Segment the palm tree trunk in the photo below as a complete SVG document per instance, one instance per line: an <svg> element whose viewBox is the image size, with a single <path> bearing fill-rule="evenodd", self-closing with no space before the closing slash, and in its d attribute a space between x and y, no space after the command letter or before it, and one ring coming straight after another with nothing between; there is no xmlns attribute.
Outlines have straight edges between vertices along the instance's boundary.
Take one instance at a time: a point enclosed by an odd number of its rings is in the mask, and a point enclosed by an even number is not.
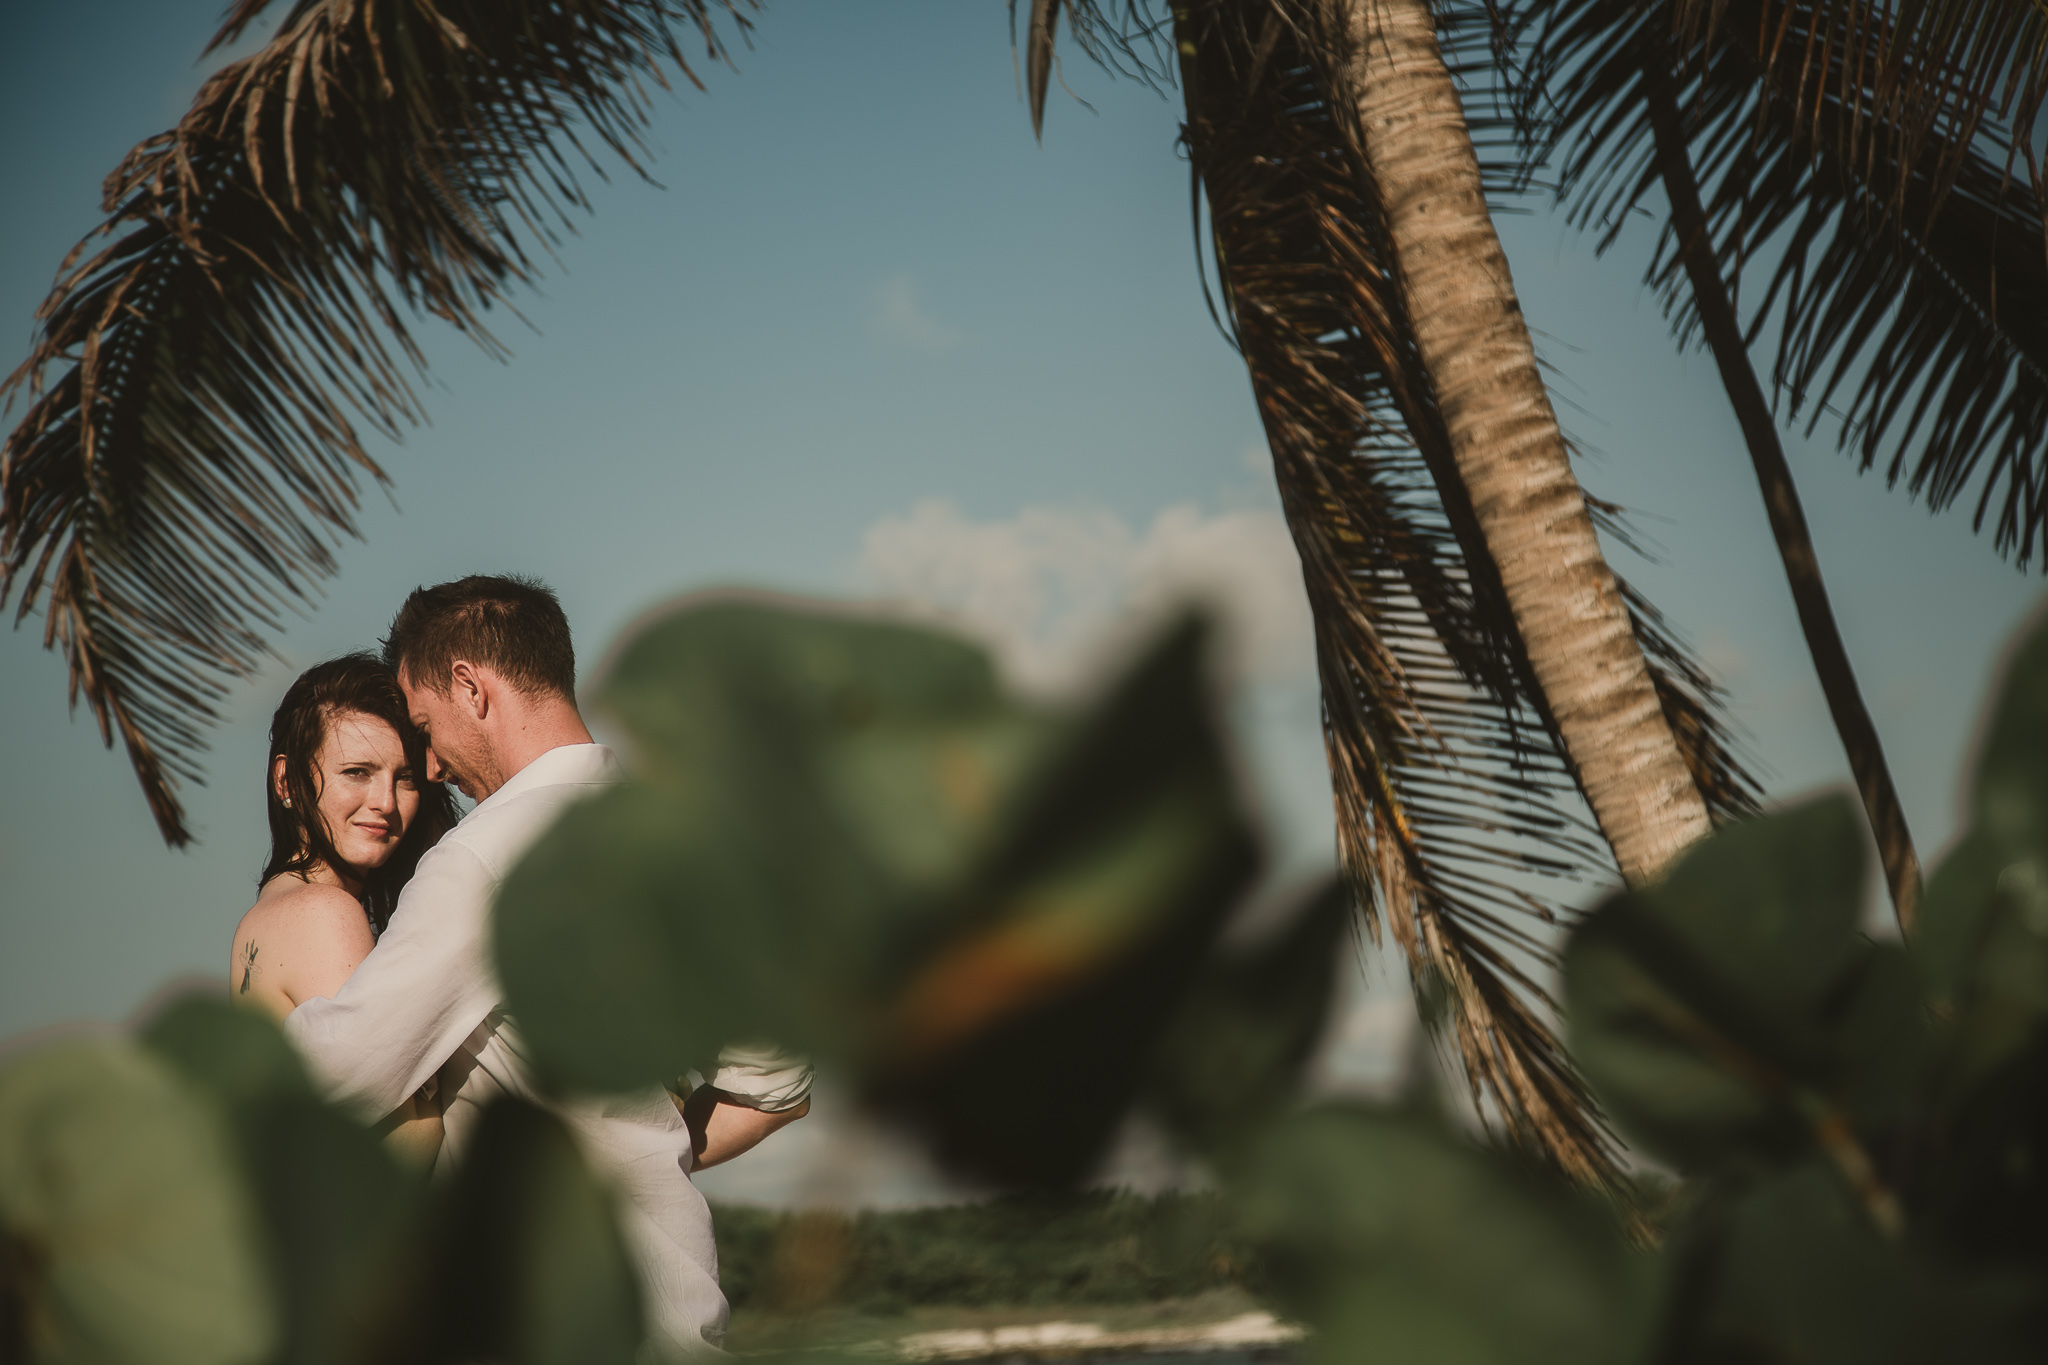
<svg viewBox="0 0 2048 1365"><path fill-rule="evenodd" d="M1921 870L1878 733L1864 703L1834 617L1804 514L1768 403L1750 364L1738 319L1717 266L1669 71L1646 68L1644 86L1673 225L1702 325L1749 450L1810 655L1873 830L1901 931L1912 930L1921 894Z"/></svg>
<svg viewBox="0 0 2048 1365"><path fill-rule="evenodd" d="M1653 879L1682 848L1709 831L1709 814L1662 709L1652 677L1613 574L1606 564L1548 397L1485 199L1476 156L1453 79L1440 53L1429 0L1325 0L1345 48L1331 63L1331 107L1352 111L1389 232L1416 341L1452 439L1452 455L1541 689L1593 814L1631 885Z"/></svg>

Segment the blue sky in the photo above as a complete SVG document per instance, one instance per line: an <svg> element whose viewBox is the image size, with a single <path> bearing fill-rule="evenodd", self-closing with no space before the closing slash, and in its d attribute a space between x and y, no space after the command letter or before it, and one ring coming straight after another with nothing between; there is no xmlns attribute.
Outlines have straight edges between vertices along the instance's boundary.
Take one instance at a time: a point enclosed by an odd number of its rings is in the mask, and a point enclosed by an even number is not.
<svg viewBox="0 0 2048 1365"><path fill-rule="evenodd" d="M184 854L161 848L122 757L65 712L63 671L32 622L0 641L0 1037L74 1018L121 1018L167 977L223 971L228 932L252 898L261 851L262 727L290 675L322 657L373 643L407 589L474 571L537 573L560 589L588 665L634 614L678 591L731 582L837 595L930 590L969 612L1022 663L1080 648L1112 611L1212 558L1210 574L1241 584L1248 650L1281 662L1253 669L1246 731L1289 864L1329 860L1328 810L1286 575L1272 575L1273 495L1243 369L1210 324L1196 280L1174 102L1070 60L1064 76L1095 112L1054 93L1041 147L1016 94L1002 0L857 5L791 0L766 13L738 68L657 107L657 189L616 168L545 283L500 330L517 355L504 366L421 323L433 365L429 426L374 452L394 477L394 503L367 489L363 542L347 544L326 600L278 640L283 661L233 694L192 810L202 843ZM1847 776L1810 672L1744 451L1707 357L1678 354L1640 277L1648 225L1603 260L1542 207L1502 222L1504 240L1592 492L1631 507L1662 559L1613 558L1686 631L1724 682L1775 798ZM1997 650L2039 594L1955 513L1936 518L1851 468L1825 429L1788 444L1847 641L1888 748L1924 858L1953 832L1956 776ZM6 9L0 68L9 208L0 223L0 360L17 364L58 261L95 218L99 182L132 143L171 124L197 87L216 0L76 0Z"/></svg>

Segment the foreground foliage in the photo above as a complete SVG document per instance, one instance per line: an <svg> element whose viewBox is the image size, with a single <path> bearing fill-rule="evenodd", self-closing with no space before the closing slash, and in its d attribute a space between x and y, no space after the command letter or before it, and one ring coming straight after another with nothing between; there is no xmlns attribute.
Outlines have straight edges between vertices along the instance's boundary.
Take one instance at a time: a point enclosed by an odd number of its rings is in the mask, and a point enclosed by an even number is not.
<svg viewBox="0 0 2048 1365"><path fill-rule="evenodd" d="M9 1362L423 1362L465 1360L632 1362L640 1340L639 1294L604 1193L589 1176L560 1122L536 1107L506 1100L489 1111L462 1173L430 1190L421 1174L401 1169L371 1132L318 1099L283 1034L262 1017L194 996L175 1003L132 1038L93 1038L26 1053L0 1064L0 1359Z"/></svg>
<svg viewBox="0 0 2048 1365"><path fill-rule="evenodd" d="M514 873L498 916L500 967L544 1072L563 1091L618 1088L676 1075L727 1039L765 1035L810 1050L956 1172L1043 1191L1069 1186L1093 1166L1126 1114L1146 1112L1219 1175L1221 1194L1171 1236L1133 1241L1136 1265L1178 1274L1219 1245L1255 1264L1261 1290L1310 1325L1317 1358L1437 1362L2002 1361L2031 1352L2048 1321L2048 627L2021 644L1989 722L1967 835L1930 883L1922 931L1909 947L1864 936L1865 852L1855 805L1835 796L1731 827L1695 848L1662 882L1616 895L1577 925L1563 959L1572 1051L1621 1132L1685 1178L1648 1250L1643 1217L1465 1135L1421 1090L1401 1104L1299 1104L1298 1075L1326 1016L1350 916L1343 895L1327 887L1271 914L1263 935L1221 937L1257 867L1256 846L1210 713L1199 622L1170 630L1091 706L1048 711L1010 697L976 649L936 633L791 603L727 597L689 602L628 640L596 698L630 736L636 782L564 819ZM317 1100L275 1028L217 1004L186 1000L141 1032L23 1052L0 1066L0 1336L10 1361L628 1360L638 1345L637 1294L606 1205L556 1120L531 1106L495 1107L460 1173L432 1189L393 1165L368 1133ZM886 1294L871 1239L794 1216L752 1262L810 1258L806 1274L835 1293ZM1060 1273L1052 1221L1020 1238L1013 1203L984 1227L985 1265Z"/></svg>

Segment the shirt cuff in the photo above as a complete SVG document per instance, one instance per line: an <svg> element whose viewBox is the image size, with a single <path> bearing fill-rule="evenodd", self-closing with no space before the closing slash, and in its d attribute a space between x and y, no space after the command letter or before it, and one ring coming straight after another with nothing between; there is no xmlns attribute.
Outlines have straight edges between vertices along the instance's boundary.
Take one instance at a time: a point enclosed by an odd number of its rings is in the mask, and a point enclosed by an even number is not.
<svg viewBox="0 0 2048 1365"><path fill-rule="evenodd" d="M814 1079L814 1068L804 1059L765 1045L730 1046L720 1051L718 1068L706 1083L731 1099L734 1103L766 1113L780 1113L796 1108L808 1099Z"/></svg>

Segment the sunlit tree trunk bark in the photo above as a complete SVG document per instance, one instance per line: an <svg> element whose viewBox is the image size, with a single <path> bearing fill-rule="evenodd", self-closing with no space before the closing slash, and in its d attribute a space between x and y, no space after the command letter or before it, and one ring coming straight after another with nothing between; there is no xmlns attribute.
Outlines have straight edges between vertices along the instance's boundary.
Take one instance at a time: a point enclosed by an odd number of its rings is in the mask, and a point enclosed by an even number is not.
<svg viewBox="0 0 2048 1365"><path fill-rule="evenodd" d="M1704 332L1745 437L1809 652L1869 819L1901 930L1912 932L1922 891L1920 865L1876 727L1869 714L1833 614L1805 517L1769 404L1751 366L1738 318L1716 262L1669 70L1650 69L1644 86L1673 224Z"/></svg>
<svg viewBox="0 0 2048 1365"><path fill-rule="evenodd" d="M1452 440L1452 453L1533 668L1593 814L1631 884L1654 878L1682 848L1709 831L1709 815L1663 712L1624 600L1603 555L1540 372L1482 189L1478 163L1453 79L1442 57L1428 0L1325 0L1344 47L1331 66L1331 105L1355 111L1368 167L1385 210L1412 329Z"/></svg>

